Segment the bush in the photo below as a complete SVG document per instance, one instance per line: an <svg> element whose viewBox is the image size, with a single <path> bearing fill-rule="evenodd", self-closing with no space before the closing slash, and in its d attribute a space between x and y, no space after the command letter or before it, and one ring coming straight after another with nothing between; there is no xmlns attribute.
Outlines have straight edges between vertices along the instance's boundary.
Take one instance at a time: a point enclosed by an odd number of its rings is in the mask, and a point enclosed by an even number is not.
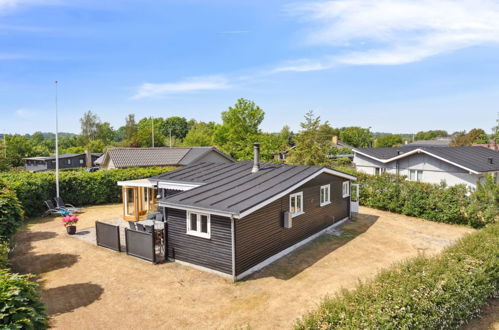
<svg viewBox="0 0 499 330"><path fill-rule="evenodd" d="M9 190L4 183L0 180L0 241L5 241L9 239L16 231L21 225L23 221L23 210L21 204L20 204L14 191Z"/></svg>
<svg viewBox="0 0 499 330"><path fill-rule="evenodd" d="M404 329L454 329L460 327L479 314L480 310L486 303L488 299L499 295L499 224L494 224L477 232L468 235L436 257L418 257L400 264L392 269L380 272L371 282L360 284L354 291L344 291L333 298L326 298L317 310L307 315L296 323L296 329Z"/></svg>
<svg viewBox="0 0 499 330"><path fill-rule="evenodd" d="M356 176L361 187L360 192L360 204L369 207L426 219L432 221L473 226L475 228L480 228L491 223L499 222L499 187L491 175L486 176L484 183L478 182L477 189L469 193L465 185L459 185L448 187L444 184L435 184L407 181L405 176L399 176L391 174L384 174L375 176L357 172L351 168L340 167L339 170Z"/></svg>
<svg viewBox="0 0 499 330"><path fill-rule="evenodd" d="M48 327L47 318L44 312L44 307L40 300L38 289L38 284L31 280L32 275L23 275L12 273L6 269L0 269L0 323L3 329L44 329Z"/></svg>
<svg viewBox="0 0 499 330"><path fill-rule="evenodd" d="M160 174L172 169L173 168L139 168L104 170L90 173L83 170L62 171L59 173L60 187L60 194L66 203L77 205L91 205L107 203L115 203L121 201L121 187L117 186L117 182L121 181L145 178ZM34 173L25 172L23 173L10 173L0 174L0 178L8 181L10 189L14 190L27 216L36 216L42 214L46 209L42 201L53 199L56 193L55 180L55 174L52 170L48 172Z"/></svg>

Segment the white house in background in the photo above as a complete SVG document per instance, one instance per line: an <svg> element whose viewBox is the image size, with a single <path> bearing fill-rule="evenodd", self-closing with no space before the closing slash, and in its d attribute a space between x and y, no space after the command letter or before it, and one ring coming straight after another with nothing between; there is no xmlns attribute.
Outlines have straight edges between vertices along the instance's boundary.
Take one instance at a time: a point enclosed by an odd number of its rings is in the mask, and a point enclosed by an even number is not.
<svg viewBox="0 0 499 330"><path fill-rule="evenodd" d="M400 147L388 148L353 148L354 156L353 162L358 171L374 175L385 173L404 175L409 180L438 184L443 181L448 185L465 184L474 189L478 180L482 180L486 173L495 173L497 182L499 183L499 152L485 148L469 146L456 147L416 146L405 145Z"/></svg>

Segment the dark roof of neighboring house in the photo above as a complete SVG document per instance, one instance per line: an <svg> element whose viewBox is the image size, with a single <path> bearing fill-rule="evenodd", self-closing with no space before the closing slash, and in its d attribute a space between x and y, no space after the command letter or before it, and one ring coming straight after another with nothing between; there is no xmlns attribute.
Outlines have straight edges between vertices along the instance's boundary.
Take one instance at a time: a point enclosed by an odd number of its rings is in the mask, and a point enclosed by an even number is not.
<svg viewBox="0 0 499 330"><path fill-rule="evenodd" d="M407 145L414 146L439 146L443 147L445 146L449 146L452 141L452 138L436 138L438 139L430 140L417 140L410 143Z"/></svg>
<svg viewBox="0 0 499 330"><path fill-rule="evenodd" d="M233 215L237 217L242 217L252 209L265 202L271 201L281 197L280 195L289 193L305 182L324 172L352 180L356 178L345 173L317 166L297 166L278 163L261 163L259 172L251 173L252 161L234 163L200 163L194 164L150 178L149 180L170 183L187 183L200 185L192 189L164 198L159 202L164 206L190 208Z"/></svg>
<svg viewBox="0 0 499 330"><path fill-rule="evenodd" d="M491 172L499 171L499 152L489 149L470 146L446 147L440 147L430 146L424 147L407 145L405 146L390 148L357 148L353 151L384 163L390 162L397 159L403 158L415 153L424 153L459 167L476 173ZM490 157L492 160L492 165L490 162Z"/></svg>
<svg viewBox="0 0 499 330"><path fill-rule="evenodd" d="M55 156L42 156L38 157L34 157L22 158L25 160L55 160ZM67 154L62 154L58 156L59 158L60 159L71 158L84 155L86 154L82 153L65 153ZM97 156L97 157L101 155L100 153L92 153L92 156Z"/></svg>
<svg viewBox="0 0 499 330"><path fill-rule="evenodd" d="M101 162L102 163L106 157L110 157L112 159L114 166L118 168L131 167L158 166L171 166L186 165L204 156L210 152L216 152L229 160L233 161L229 156L221 152L217 149L213 147L191 147L179 148L159 147L157 148L113 148L109 149Z"/></svg>

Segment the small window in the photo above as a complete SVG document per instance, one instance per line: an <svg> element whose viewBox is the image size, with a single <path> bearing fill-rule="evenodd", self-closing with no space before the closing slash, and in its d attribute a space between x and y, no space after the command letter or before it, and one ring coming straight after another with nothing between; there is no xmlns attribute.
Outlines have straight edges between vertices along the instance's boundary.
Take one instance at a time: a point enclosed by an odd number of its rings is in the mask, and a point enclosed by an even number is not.
<svg viewBox="0 0 499 330"><path fill-rule="evenodd" d="M342 185L342 194L343 198L349 197L350 195L350 182L348 181L344 181Z"/></svg>
<svg viewBox="0 0 499 330"><path fill-rule="evenodd" d="M330 185L328 184L329 185L324 185L320 187L320 206L323 206L331 203L330 198Z"/></svg>
<svg viewBox="0 0 499 330"><path fill-rule="evenodd" d="M81 163L79 164L84 164L84 160L82 159L81 158L79 162Z"/></svg>
<svg viewBox="0 0 499 330"><path fill-rule="evenodd" d="M418 182L422 181L423 170L409 170L409 180L412 181L418 181Z"/></svg>
<svg viewBox="0 0 499 330"><path fill-rule="evenodd" d="M303 210L303 192L301 192L290 195L290 212L292 216L297 216L304 213Z"/></svg>
<svg viewBox="0 0 499 330"><path fill-rule="evenodd" d="M188 212L187 221L187 234L205 238L210 238L211 233L210 222L210 215L198 213Z"/></svg>
<svg viewBox="0 0 499 330"><path fill-rule="evenodd" d="M70 165L71 165L71 159L67 159L67 164Z"/></svg>

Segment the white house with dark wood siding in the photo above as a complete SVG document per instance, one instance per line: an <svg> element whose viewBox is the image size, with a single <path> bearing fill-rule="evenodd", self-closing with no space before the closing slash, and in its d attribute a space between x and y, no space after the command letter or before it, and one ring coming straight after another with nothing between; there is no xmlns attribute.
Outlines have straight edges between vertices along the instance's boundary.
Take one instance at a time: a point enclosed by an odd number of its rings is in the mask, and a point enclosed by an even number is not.
<svg viewBox="0 0 499 330"><path fill-rule="evenodd" d="M358 171L374 175L385 173L397 174L407 176L408 180L438 184L443 181L448 185L464 184L471 188L475 188L478 180L483 180L484 176L489 173L495 174L499 173L499 152L484 148L471 146L455 147L415 146L406 145L392 148L359 148L353 149L354 153L353 163Z"/></svg>

